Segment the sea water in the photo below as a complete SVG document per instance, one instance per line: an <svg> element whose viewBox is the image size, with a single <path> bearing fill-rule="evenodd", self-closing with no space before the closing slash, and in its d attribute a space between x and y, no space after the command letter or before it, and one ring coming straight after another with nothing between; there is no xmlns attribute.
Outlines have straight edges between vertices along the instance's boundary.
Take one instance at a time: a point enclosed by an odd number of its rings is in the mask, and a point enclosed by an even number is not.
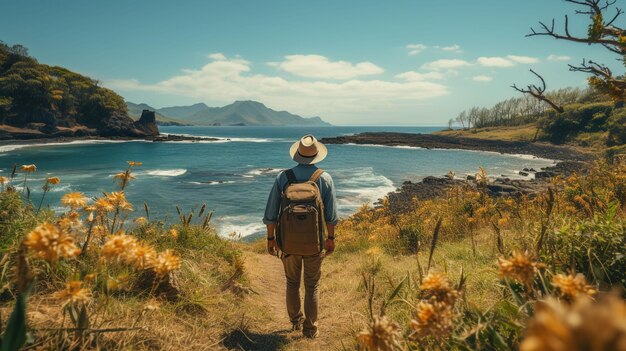
<svg viewBox="0 0 626 351"><path fill-rule="evenodd" d="M135 206L135 216L145 216L142 203L147 202L151 217L173 222L177 221L176 205L183 211L197 210L204 202L214 213L213 221L221 235L225 235L235 232L243 237L263 231L262 217L268 193L279 171L295 165L289 156L290 145L304 135L312 132L317 138L345 135L369 131L384 131L429 133L442 128L413 127L218 127L160 127L162 133L218 137L219 141L184 142L110 141L82 141L71 143L22 146L0 144L0 175L8 176L13 165L36 164L38 168L36 173L28 175L28 184L33 202L38 202L42 192L41 187L46 177L57 176L62 180L46 196L45 205L56 211L63 211L59 199L66 192L79 191L90 197L118 189L113 176L127 167L126 160L144 162L132 172L135 177L126 188L127 197ZM345 218L365 203L373 203L398 187L406 180L417 181L428 175L441 176L452 170L459 176L476 173L480 165L491 175L519 178L518 171L526 167L539 168L551 165L554 161L526 156L505 155L496 153L455 150L434 150L415 148L366 145L328 145L328 157L318 165L332 175L337 191L339 215ZM23 178L21 173L15 183L19 190Z"/></svg>

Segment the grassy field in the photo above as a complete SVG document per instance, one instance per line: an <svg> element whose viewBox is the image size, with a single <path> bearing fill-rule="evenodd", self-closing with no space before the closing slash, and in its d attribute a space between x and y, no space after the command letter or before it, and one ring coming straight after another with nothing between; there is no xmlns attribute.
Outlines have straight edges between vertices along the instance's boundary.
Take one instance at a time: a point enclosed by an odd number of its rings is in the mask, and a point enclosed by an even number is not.
<svg viewBox="0 0 626 351"><path fill-rule="evenodd" d="M377 208L363 206L356 214L341 221L338 228L337 251L324 259L321 287L320 337L312 341L291 330L284 304L284 277L280 260L265 253L265 241L248 244L219 237L211 224L211 214L202 209L196 213L179 211L179 222L167 224L151 220L149 208L127 203L123 191L139 164L132 162L116 176L118 186L99 198L88 199L79 193L67 193L61 200L67 211L58 215L38 206L41 200L30 198L27 191L18 191L16 186L44 186L44 194L63 180L51 176L44 184L29 184L28 177L38 169L32 165L23 165L10 177L0 178L0 246L4 249L0 262L0 309L3 349L18 349L22 344L31 349L236 350L473 350L477 349L500 350L619 350L626 342L626 305L621 294L626 283L626 224L626 162L616 159L613 163L599 162L584 174L554 180L548 191L532 197L491 198L483 190L490 178L480 169L476 181L451 189L446 196L431 201L415 199L407 212L392 212L386 204ZM573 325L577 317L585 322Z"/></svg>

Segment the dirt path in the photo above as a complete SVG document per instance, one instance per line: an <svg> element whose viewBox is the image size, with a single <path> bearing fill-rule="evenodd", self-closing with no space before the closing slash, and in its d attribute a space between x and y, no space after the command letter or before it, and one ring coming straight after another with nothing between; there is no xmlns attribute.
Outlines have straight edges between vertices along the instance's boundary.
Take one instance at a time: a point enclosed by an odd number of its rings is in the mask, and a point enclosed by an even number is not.
<svg viewBox="0 0 626 351"><path fill-rule="evenodd" d="M253 292L247 298L246 303L250 309L247 321L243 323L241 334L237 336L237 342L226 344L227 348L238 350L334 350L342 348L342 343L350 347L355 319L361 320L355 314L354 290L358 285L358 280L343 276L349 273L337 269L338 262L328 262L331 258L326 258L322 270L321 295L320 302L319 337L313 340L302 337L301 332L291 332L285 304L285 280L282 264L280 260L273 256L244 251L246 274Z"/></svg>

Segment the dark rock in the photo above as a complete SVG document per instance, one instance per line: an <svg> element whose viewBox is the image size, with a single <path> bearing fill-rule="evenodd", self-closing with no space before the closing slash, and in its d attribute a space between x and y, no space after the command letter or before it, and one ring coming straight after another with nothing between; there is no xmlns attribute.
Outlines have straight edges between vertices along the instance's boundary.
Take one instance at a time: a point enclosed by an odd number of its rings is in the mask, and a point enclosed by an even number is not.
<svg viewBox="0 0 626 351"><path fill-rule="evenodd" d="M156 121L156 116L154 111L147 110L143 110L142 114L139 120L134 123L135 127L141 131L147 136L152 136L159 135L158 127Z"/></svg>
<svg viewBox="0 0 626 351"><path fill-rule="evenodd" d="M525 177L530 175L529 174L528 171L520 171L518 172L519 174L520 175Z"/></svg>
<svg viewBox="0 0 626 351"><path fill-rule="evenodd" d="M476 177L471 175L468 175L466 178L466 180L471 181L475 181L476 179Z"/></svg>
<svg viewBox="0 0 626 351"><path fill-rule="evenodd" d="M540 171L535 173L535 178L538 179L549 178L553 176L553 173L548 171Z"/></svg>

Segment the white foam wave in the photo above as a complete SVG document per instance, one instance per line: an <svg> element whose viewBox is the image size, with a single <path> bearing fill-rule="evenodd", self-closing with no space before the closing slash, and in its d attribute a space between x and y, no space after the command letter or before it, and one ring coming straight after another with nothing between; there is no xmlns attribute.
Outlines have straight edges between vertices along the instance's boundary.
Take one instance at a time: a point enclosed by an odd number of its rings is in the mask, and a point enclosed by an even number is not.
<svg viewBox="0 0 626 351"><path fill-rule="evenodd" d="M257 176L266 175L278 174L283 169L273 168L257 168L259 169L254 169L250 171L249 171L242 175L244 177L253 177Z"/></svg>
<svg viewBox="0 0 626 351"><path fill-rule="evenodd" d="M172 141L177 143L188 142L213 143L241 142L251 142L260 143L273 142L279 139L267 138L239 137L224 137L205 135L201 135L182 133L177 133L175 134L171 133L173 135L178 135L186 137L198 138L207 139L217 139L215 140L209 140L187 141ZM170 133L160 133L163 135L169 135Z"/></svg>
<svg viewBox="0 0 626 351"><path fill-rule="evenodd" d="M234 233L243 237L257 233L261 232L265 229L265 225L261 222L260 218L254 218L251 216L225 216L220 218L217 222L221 224L218 225L218 231L221 235L226 236Z"/></svg>
<svg viewBox="0 0 626 351"><path fill-rule="evenodd" d="M0 145L0 153L4 153L24 148L37 147L61 146L66 145L96 144L107 143L120 143L131 142L144 141L142 140L73 140L75 141L63 142L44 142L34 143L18 144L14 144Z"/></svg>
<svg viewBox="0 0 626 351"><path fill-rule="evenodd" d="M347 145L353 146L372 147L388 148L401 149L423 149L425 148L415 146L401 145L390 145L370 144L363 144L351 143L347 143L343 145Z"/></svg>
<svg viewBox="0 0 626 351"><path fill-rule="evenodd" d="M340 173L335 176L338 192L337 196L340 210L344 214L349 214L359 207L366 203L373 203L387 195L388 193L396 190L396 188L390 179L382 175L375 173L371 167L364 167L354 169L349 172Z"/></svg>
<svg viewBox="0 0 626 351"><path fill-rule="evenodd" d="M191 181L190 184L199 185L212 185L227 184L231 184L236 182L234 181L213 181L203 182Z"/></svg>
<svg viewBox="0 0 626 351"><path fill-rule="evenodd" d="M186 173L188 171L185 169L171 169L163 170L157 169L155 170L148 170L143 172L143 174L153 176L170 177L174 177L182 175Z"/></svg>

